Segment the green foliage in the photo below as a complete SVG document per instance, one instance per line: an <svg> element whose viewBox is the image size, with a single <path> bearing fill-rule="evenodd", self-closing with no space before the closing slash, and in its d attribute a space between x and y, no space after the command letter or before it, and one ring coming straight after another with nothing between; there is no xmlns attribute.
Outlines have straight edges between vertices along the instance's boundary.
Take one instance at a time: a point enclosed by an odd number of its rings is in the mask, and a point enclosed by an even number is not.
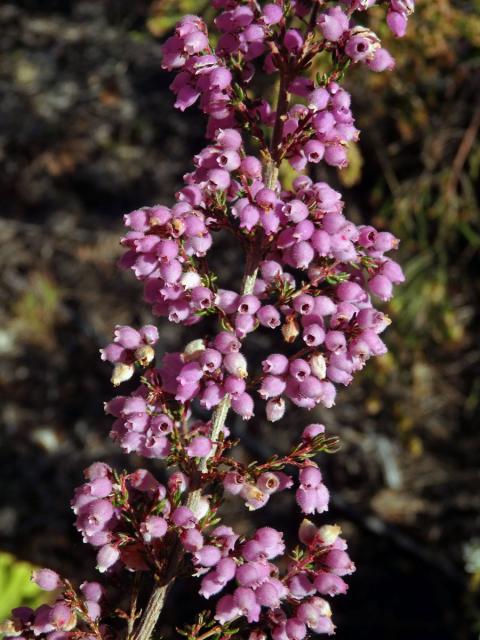
<svg viewBox="0 0 480 640"><path fill-rule="evenodd" d="M12 311L12 330L27 342L41 344L52 340L52 333L58 317L61 300L61 293L55 282L48 276L40 272L33 272L28 286L22 296L15 301Z"/></svg>
<svg viewBox="0 0 480 640"><path fill-rule="evenodd" d="M10 614L12 609L21 605L33 607L37 607L46 601L45 592L42 592L38 586L31 581L31 575L34 567L27 562L19 561L11 555L7 553L0 553L0 621L5 620Z"/></svg>

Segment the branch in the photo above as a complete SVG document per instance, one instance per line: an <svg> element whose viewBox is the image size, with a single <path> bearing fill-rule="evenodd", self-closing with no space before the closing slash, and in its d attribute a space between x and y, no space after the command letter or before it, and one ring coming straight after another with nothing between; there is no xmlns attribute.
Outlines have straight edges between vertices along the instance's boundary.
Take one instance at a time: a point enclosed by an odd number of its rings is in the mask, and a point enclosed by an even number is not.
<svg viewBox="0 0 480 640"><path fill-rule="evenodd" d="M129 640L148 640L151 636L164 605L167 594L171 583L164 585L155 587L152 593L139 625L133 635L129 635Z"/></svg>
<svg viewBox="0 0 480 640"><path fill-rule="evenodd" d="M280 86L277 104L276 117L271 144L271 155L278 170L279 149L281 145L283 132L283 119L288 107L288 93L287 89L288 85L288 79L286 73L282 69L280 77Z"/></svg>

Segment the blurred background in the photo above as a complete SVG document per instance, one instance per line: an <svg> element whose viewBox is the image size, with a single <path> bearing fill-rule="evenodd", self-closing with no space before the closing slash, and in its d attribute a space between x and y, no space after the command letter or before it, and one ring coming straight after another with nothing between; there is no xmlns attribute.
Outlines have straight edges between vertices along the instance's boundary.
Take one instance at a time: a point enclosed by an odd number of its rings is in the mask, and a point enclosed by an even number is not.
<svg viewBox="0 0 480 640"><path fill-rule="evenodd" d="M301 424L319 420L342 439L342 452L319 461L333 491L331 518L341 523L359 570L351 580L349 597L334 601L339 640L468 640L480 637L480 435L478 428L480 397L480 212L480 0L421 1L405 39L395 43L374 11L371 24L398 58L396 73L376 75L354 68L347 80L362 137L351 151L351 167L344 173L318 171L317 175L345 193L350 218L391 230L402 240L399 258L409 278L386 310L394 321L387 333L390 354L371 362L350 388L342 391L334 410L292 414L280 429L256 423L245 431L246 455L267 456L274 445L286 448ZM107 439L110 420L104 416L102 402L111 397L110 370L98 357L98 349L111 339L113 324L137 324L151 321L137 281L116 269L123 213L144 204L169 203L202 140L204 122L197 111L175 112L168 86L172 78L160 68L160 43L181 13L211 11L204 0L3 0L0 4L0 394L0 621L18 604L39 602L40 595L28 580L32 565L48 565L75 579L92 576L93 554L80 542L68 504L83 468L99 458L123 468L139 462L125 458ZM257 522L299 521L291 501L280 499L258 515ZM189 585L177 585L162 633L173 638L172 625L190 622L175 616L175 600L182 597L182 611L189 616ZM163 344L173 347L183 339L184 331L162 325ZM222 259L228 273L234 274L234 247L226 247ZM238 510L237 521L248 517Z"/></svg>

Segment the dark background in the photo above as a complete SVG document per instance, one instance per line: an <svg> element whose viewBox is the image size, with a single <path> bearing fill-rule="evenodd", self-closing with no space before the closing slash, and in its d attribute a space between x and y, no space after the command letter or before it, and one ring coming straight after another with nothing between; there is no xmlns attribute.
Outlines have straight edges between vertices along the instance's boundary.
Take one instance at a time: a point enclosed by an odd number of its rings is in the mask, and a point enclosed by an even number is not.
<svg viewBox="0 0 480 640"><path fill-rule="evenodd" d="M391 353L371 363L350 388L341 391L336 408L311 414L293 413L279 428L255 423L245 432L247 453L258 457L275 447L286 448L304 424L319 419L343 441L340 454L319 460L333 494L330 519L341 523L359 569L350 581L349 597L333 601L339 640L460 640L478 638L480 627L480 487L478 422L480 390L479 293L479 126L480 6L478 1L439 0L421 3L405 41L393 42L374 12L372 25L399 60L396 73L377 76L353 69L348 80L362 136L347 173L317 173L345 193L350 218L393 230L402 240L400 258L409 278L387 310L394 322L386 334ZM99 360L98 349L111 339L113 324L138 324L150 321L137 281L116 269L123 213L144 204L169 203L202 140L204 124L197 111L175 112L168 88L171 76L160 69L160 39L169 28L173 11L201 9L205 3L193 0L183 2L38 0L0 3L0 357L0 484L0 589L3 608L14 603L25 597L23 583L11 587L17 561L50 566L75 579L91 575L93 554L80 542L68 504L85 465L102 458L121 467L146 463L122 456L107 438L109 423L101 404L112 395L108 367ZM172 638L170 619L179 625L189 622L190 585L181 583L172 594L164 634ZM299 519L291 500L280 498L256 516L256 522L296 526ZM224 278L235 277L240 259L233 246L225 245L220 260ZM186 330L161 324L162 347L181 343ZM250 526L244 510L232 514L241 528ZM3 570L5 551L13 564Z"/></svg>

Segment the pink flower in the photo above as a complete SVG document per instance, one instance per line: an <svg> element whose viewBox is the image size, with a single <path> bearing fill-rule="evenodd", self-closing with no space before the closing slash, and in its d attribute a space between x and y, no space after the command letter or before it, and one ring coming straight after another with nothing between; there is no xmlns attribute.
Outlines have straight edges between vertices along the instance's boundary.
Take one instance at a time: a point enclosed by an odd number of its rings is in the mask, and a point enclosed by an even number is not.
<svg viewBox="0 0 480 640"><path fill-rule="evenodd" d="M120 557L120 553L117 547L111 544L107 544L101 547L97 555L97 569L102 573L109 569L118 561Z"/></svg>
<svg viewBox="0 0 480 640"><path fill-rule="evenodd" d="M196 524L197 520L193 513L189 508L184 506L180 506L175 509L172 515L172 520L175 525L182 528L186 529L193 528Z"/></svg>
<svg viewBox="0 0 480 640"><path fill-rule="evenodd" d="M45 591L53 591L60 588L63 584L61 579L59 575L55 572L49 569L40 569L34 571L32 575L32 579L39 587Z"/></svg>
<svg viewBox="0 0 480 640"><path fill-rule="evenodd" d="M148 516L140 526L140 532L143 534L143 538L147 543L153 541L151 540L162 538L166 533L168 529L168 525L167 521L163 518L158 516Z"/></svg>
<svg viewBox="0 0 480 640"><path fill-rule="evenodd" d="M187 455L191 457L204 457L208 456L212 449L213 445L210 439L206 437L202 436L196 436L190 443L187 448Z"/></svg>

